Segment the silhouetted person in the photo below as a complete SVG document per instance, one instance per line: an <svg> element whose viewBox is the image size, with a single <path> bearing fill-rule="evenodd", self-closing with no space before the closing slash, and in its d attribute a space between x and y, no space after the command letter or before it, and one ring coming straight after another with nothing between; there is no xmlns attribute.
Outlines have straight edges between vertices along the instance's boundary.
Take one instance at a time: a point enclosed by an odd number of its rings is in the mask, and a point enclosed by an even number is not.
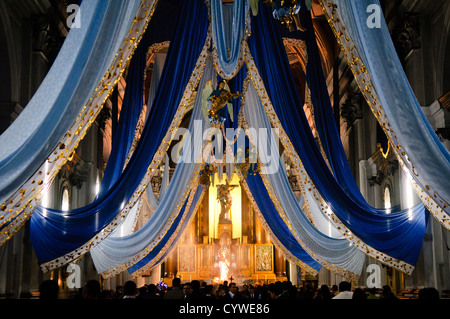
<svg viewBox="0 0 450 319"><path fill-rule="evenodd" d="M180 278L175 277L172 281L172 287L164 294L163 299L182 299L184 298L184 294L182 289L181 288L181 282Z"/></svg>
<svg viewBox="0 0 450 319"><path fill-rule="evenodd" d="M216 297L214 293L214 286L212 285L206 285L204 289L203 294L205 299L216 299Z"/></svg>
<svg viewBox="0 0 450 319"><path fill-rule="evenodd" d="M228 291L227 287L223 284L221 284L216 292L216 298L219 299L229 299Z"/></svg>
<svg viewBox="0 0 450 319"><path fill-rule="evenodd" d="M237 299L241 299L241 297L238 286L234 283L233 282L229 284L229 288L228 295L231 297L229 298L235 300Z"/></svg>
<svg viewBox="0 0 450 319"><path fill-rule="evenodd" d="M418 299L425 300L436 300L440 299L439 292L434 288L424 288L419 291Z"/></svg>
<svg viewBox="0 0 450 319"><path fill-rule="evenodd" d="M123 286L119 285L120 286L116 286L116 289L114 293L114 298L117 299L121 298L123 294Z"/></svg>
<svg viewBox="0 0 450 319"><path fill-rule="evenodd" d="M250 285L249 288L249 292L248 299L258 299L258 295L256 290L254 286L252 285Z"/></svg>
<svg viewBox="0 0 450 319"><path fill-rule="evenodd" d="M270 298L271 299L278 299L282 292L282 286L275 283L270 283L268 286L268 290Z"/></svg>
<svg viewBox="0 0 450 319"><path fill-rule="evenodd" d="M146 299L161 299L161 297L156 293L158 293L158 289L156 285L154 284L149 284L148 286L146 295L141 298Z"/></svg>
<svg viewBox="0 0 450 319"><path fill-rule="evenodd" d="M356 288L354 291L351 299L356 300L367 300L367 296L365 292L360 288Z"/></svg>
<svg viewBox="0 0 450 319"><path fill-rule="evenodd" d="M314 298L314 293L313 289L311 285L307 284L305 287L304 292L303 290L301 298L307 300L313 300Z"/></svg>
<svg viewBox="0 0 450 319"><path fill-rule="evenodd" d="M99 299L101 290L100 285L100 283L96 280L89 280L84 286L82 292L82 298L85 299Z"/></svg>
<svg viewBox="0 0 450 319"><path fill-rule="evenodd" d="M130 280L130 281L125 282L124 286L123 287L123 294L122 299L135 299L137 295L138 290L135 282Z"/></svg>
<svg viewBox="0 0 450 319"><path fill-rule="evenodd" d="M183 299L191 299L192 295L192 287L190 283L185 283L183 286Z"/></svg>
<svg viewBox="0 0 450 319"><path fill-rule="evenodd" d="M383 285L383 291L381 297L381 299L386 300L392 300L397 299L397 298L393 292L391 291L391 287L389 285L385 285L384 287Z"/></svg>
<svg viewBox="0 0 450 319"><path fill-rule="evenodd" d="M334 297L339 293L338 291L338 287L335 283L334 285L332 285L331 289L331 293L332 297Z"/></svg>
<svg viewBox="0 0 450 319"><path fill-rule="evenodd" d="M375 287L373 287L369 289L369 296L367 296L367 299L371 300L374 299L379 299L381 298L377 295L377 291Z"/></svg>
<svg viewBox="0 0 450 319"><path fill-rule="evenodd" d="M317 300L330 300L332 297L331 293L328 286L326 285L321 285L321 286L319 289L315 298Z"/></svg>
<svg viewBox="0 0 450 319"><path fill-rule="evenodd" d="M53 280L46 280L41 283L39 290L40 293L39 298L45 300L53 300L58 299L59 287L57 282Z"/></svg>
<svg viewBox="0 0 450 319"><path fill-rule="evenodd" d="M335 299L352 299L353 293L352 291L351 293L351 286L350 282L346 281L342 281L339 285L339 294L332 298Z"/></svg>
<svg viewBox="0 0 450 319"><path fill-rule="evenodd" d="M197 280L192 280L191 283L192 292L191 293L190 299L200 299L201 297L201 290L200 292L201 285L199 281Z"/></svg>

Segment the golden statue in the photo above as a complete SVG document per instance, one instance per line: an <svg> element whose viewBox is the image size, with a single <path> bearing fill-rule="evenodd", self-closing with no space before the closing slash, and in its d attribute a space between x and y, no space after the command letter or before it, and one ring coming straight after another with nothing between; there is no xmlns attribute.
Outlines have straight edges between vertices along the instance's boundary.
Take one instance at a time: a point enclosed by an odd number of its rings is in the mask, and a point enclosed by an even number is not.
<svg viewBox="0 0 450 319"><path fill-rule="evenodd" d="M228 85L226 81L224 80L219 83L217 89L213 91L211 81L210 79L205 85L203 93L203 97L202 108L205 120L209 120L212 124L219 124L223 123L227 119L227 113L231 121L234 121L233 115L232 99L242 96L239 92L235 94L231 93Z"/></svg>

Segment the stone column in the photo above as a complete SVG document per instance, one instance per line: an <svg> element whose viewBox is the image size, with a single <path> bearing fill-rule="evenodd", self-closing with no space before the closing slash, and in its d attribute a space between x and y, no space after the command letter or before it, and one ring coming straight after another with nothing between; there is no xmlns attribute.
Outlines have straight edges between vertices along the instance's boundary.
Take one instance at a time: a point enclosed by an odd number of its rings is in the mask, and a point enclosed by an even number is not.
<svg viewBox="0 0 450 319"><path fill-rule="evenodd" d="M298 285L297 278L297 267L294 263L290 262L289 263L289 280L291 281L292 285L296 286Z"/></svg>

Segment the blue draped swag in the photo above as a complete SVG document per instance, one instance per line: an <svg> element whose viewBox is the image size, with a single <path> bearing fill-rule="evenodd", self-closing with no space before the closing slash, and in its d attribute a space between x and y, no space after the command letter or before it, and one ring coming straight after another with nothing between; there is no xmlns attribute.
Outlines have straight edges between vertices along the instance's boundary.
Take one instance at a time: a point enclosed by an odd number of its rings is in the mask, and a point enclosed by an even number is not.
<svg viewBox="0 0 450 319"><path fill-rule="evenodd" d="M213 43L216 49L221 71L225 77L230 78L237 69L239 63L239 59L242 55L241 48L241 43L244 37L245 29L245 21L250 8L248 0L235 0L233 6L233 12L231 28L231 36L225 33L225 28L223 6L222 0L211 0L210 4L211 8L211 19ZM231 43L231 47L228 47L227 43ZM230 41L226 41L228 37L231 38Z"/></svg>
<svg viewBox="0 0 450 319"><path fill-rule="evenodd" d="M19 192L19 188L42 167L54 149L71 127L93 93L94 88L100 83L123 42L139 6L139 1L119 2L110 2L102 0L85 1L79 9L84 13L79 17L83 27L71 29L56 59L41 85L18 118L0 136L0 203L4 203L11 196ZM9 210L1 210L0 215L5 217L1 223L6 222L11 214Z"/></svg>
<svg viewBox="0 0 450 319"><path fill-rule="evenodd" d="M207 34L208 21L206 7L202 1L184 1L179 8L179 13L175 26L176 31L172 37L164 69L151 110L140 139L127 166L115 183L100 197L85 207L71 210L63 213L46 210L34 213L31 218L30 227L30 236L37 256L40 263L47 262L71 252L91 239L110 223L128 201L143 178L174 116L184 91L195 66L198 57L204 45Z"/></svg>
<svg viewBox="0 0 450 319"><path fill-rule="evenodd" d="M148 46L148 41L152 32L146 32L137 49L130 64L126 80L126 84L124 96L117 129L118 134L112 141L112 146L111 151L97 197L104 195L117 180L120 176L125 165L126 159L132 145L134 139L136 126L143 108L144 71L146 64L146 57Z"/></svg>
<svg viewBox="0 0 450 319"><path fill-rule="evenodd" d="M348 228L365 243L390 256L414 265L420 252L425 231L425 214L423 205L412 208L408 211L409 215L402 212L393 212L389 214L373 208L363 202L355 201L353 196L349 195L329 169L311 132L308 122L302 110L302 104L296 90L277 22L272 17L269 9L260 3L259 15L252 17L252 35L248 40L250 50L276 113L281 123L310 177L326 202L331 208L334 213L344 224ZM346 175L345 180L351 177ZM311 90L315 89L314 85Z"/></svg>
<svg viewBox="0 0 450 319"><path fill-rule="evenodd" d="M100 191L96 198L108 190L118 178L123 168L134 137L135 129L143 104L143 84L146 53L147 48L154 43L158 43L169 40L173 31L173 24L164 23L161 17L167 17L169 13L166 6L158 4L152 19L149 24L132 59L131 59L128 72L124 97L118 130L121 132L118 137L113 139L112 151L100 186ZM10 221L0 228L0 231L8 228ZM35 208L42 213L44 207ZM57 209L52 212L58 213ZM60 210L59 214L64 214Z"/></svg>
<svg viewBox="0 0 450 319"><path fill-rule="evenodd" d="M171 239L167 245L158 246L162 237L173 238L174 229L172 224L179 216L182 206L189 202L185 197L194 195L195 180L197 180L199 167L196 160L182 161L177 163L166 192L159 198L154 211L148 220L137 230L116 235L116 231L90 250L91 256L97 271L103 275L109 276L134 265L154 251L156 245L166 251L172 242ZM197 87L197 92L187 131L192 132L197 125L201 124L200 132L206 129L208 123L203 120L202 103L204 85L212 78L213 67L212 62L209 58L205 63L201 78ZM192 143L188 137L182 148L183 153L196 154L195 157L200 156L202 143ZM160 254L154 254L146 259L146 263L152 263ZM183 232L184 225L179 225L176 231ZM168 235L169 228L173 229ZM191 206L197 204L193 202ZM148 186L147 190L152 188Z"/></svg>
<svg viewBox="0 0 450 319"><path fill-rule="evenodd" d="M191 192L195 192L195 194L191 204L188 210L186 212L186 207L189 197L187 199L180 212L170 228L163 237L157 245L153 248L149 254L148 254L137 263L129 268L128 271L131 275L136 272L150 264L157 265L161 263L172 251L172 249L167 248L161 256L158 256L162 250L166 245L173 235L175 234L175 238L172 239L174 243L177 243L179 239L182 235L184 231L178 231L176 234L175 232L178 227L182 230L186 229L186 228L191 220L191 218L196 212L197 203L198 203L204 190L202 186L198 186L197 189L192 189ZM184 219L183 224L179 225L183 217ZM172 244L170 248L176 247L175 244Z"/></svg>
<svg viewBox="0 0 450 319"><path fill-rule="evenodd" d="M291 254L312 268L318 271L323 267L304 250L288 228L286 224L282 221L267 191L259 174L249 174L245 179L249 188L250 192L266 222L276 238Z"/></svg>
<svg viewBox="0 0 450 319"><path fill-rule="evenodd" d="M425 116L409 83L397 54L388 28L384 17L380 16L380 27L367 28L367 7L372 6L380 7L380 2L376 0L346 1L338 0L333 2L336 21L339 15L339 23L346 27L342 34L351 41L353 48L345 54L351 54L360 59L366 70L370 83L364 84L373 87L373 98L369 98L375 114L379 111L382 116L377 115L378 119L386 130L387 134L394 145L399 160L409 172L411 176L431 200L426 203L432 213L445 227L449 228L448 215L450 211L450 206L448 201L450 197L450 179L437 177L442 176L450 176L450 153L439 139ZM361 80L357 78L358 84L362 86ZM327 6L324 0L324 7L328 10ZM336 23L330 19L330 23ZM436 210L433 206L438 206Z"/></svg>
<svg viewBox="0 0 450 319"><path fill-rule="evenodd" d="M350 169L340 137L340 133L334 116L320 59L319 51L316 40L314 29L310 12L303 8L301 12L301 19L307 30L304 33L308 56L308 61L306 69L306 79L311 92L311 97L314 109L314 119L321 143L328 160L333 173L340 185L353 200L358 202L363 207L370 207L367 203L362 195ZM386 144L387 140L385 134L377 125L377 141L380 141L385 150L387 149ZM392 213L400 208L394 208L388 209L376 208L381 213ZM407 210L403 210L403 214L407 215Z"/></svg>
<svg viewBox="0 0 450 319"><path fill-rule="evenodd" d="M277 210L276 215L272 215L270 225L275 222L285 224L292 235L299 242L301 247L322 265L337 273L353 279L361 273L364 257L363 252L337 232L333 233L330 223L314 202L309 202L309 212L323 218L322 220L315 219L316 228L305 214L302 208L304 204L299 202L293 192L284 167L278 152L278 142L275 135L270 134L265 138L258 137L254 130L259 132L271 130L271 124L253 84L249 83L245 96L244 117L252 131L248 133L253 145L257 144L257 151L260 162L258 166L261 176L254 184L251 195L256 192L268 193L273 204ZM259 208L267 204L263 201L258 201ZM267 195L260 197L267 199ZM287 236L281 232L280 236ZM327 222L325 227L323 221Z"/></svg>

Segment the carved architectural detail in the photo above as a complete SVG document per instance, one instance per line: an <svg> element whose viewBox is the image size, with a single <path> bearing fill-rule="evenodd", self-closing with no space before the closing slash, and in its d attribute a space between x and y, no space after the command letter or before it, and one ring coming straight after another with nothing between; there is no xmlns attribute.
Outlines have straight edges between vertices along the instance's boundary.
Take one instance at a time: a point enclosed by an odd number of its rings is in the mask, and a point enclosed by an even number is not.
<svg viewBox="0 0 450 319"><path fill-rule="evenodd" d="M342 104L341 109L341 116L347 124L347 129L350 129L354 124L357 118L361 117L362 107L364 100L363 96L360 91L355 93L349 94L345 103Z"/></svg>
<svg viewBox="0 0 450 319"><path fill-rule="evenodd" d="M385 176L383 172L379 170L377 170L377 174L368 178L369 184L370 186L374 186L375 184L380 185L381 185L382 181L384 180Z"/></svg>
<svg viewBox="0 0 450 319"><path fill-rule="evenodd" d="M410 53L413 50L419 49L421 47L420 38L420 18L418 14L412 13L405 13L397 27L395 28L393 36L395 46L401 60L403 61Z"/></svg>
<svg viewBox="0 0 450 319"><path fill-rule="evenodd" d="M106 104L105 107L103 107L96 119L97 122L99 127L103 133L105 131L106 123L108 120L112 118L112 110Z"/></svg>
<svg viewBox="0 0 450 319"><path fill-rule="evenodd" d="M288 175L288 180L293 191L300 191L300 186L297 177L294 175L290 175L289 177Z"/></svg>
<svg viewBox="0 0 450 319"><path fill-rule="evenodd" d="M71 162L69 162L65 165L65 169L67 173L67 179L71 185L81 189L83 182L87 182L88 173L92 165L92 162L86 162L76 153L75 153Z"/></svg>
<svg viewBox="0 0 450 319"><path fill-rule="evenodd" d="M151 179L150 184L151 182L152 191L153 189L154 194L159 194L162 182L162 176L161 178L160 174L155 174Z"/></svg>
<svg viewBox="0 0 450 319"><path fill-rule="evenodd" d="M33 20L33 51L37 52L41 52L47 61L51 64L55 60L63 42L63 39L55 28L53 28L46 16L36 16Z"/></svg>
<svg viewBox="0 0 450 319"><path fill-rule="evenodd" d="M368 178L369 184L370 186L374 186L375 184L380 185L382 185L384 181L385 180L389 177L394 175L398 169L399 168L399 164L397 160L395 159L391 159L393 160L383 160L381 164L381 166L379 162L376 166L381 167L377 170L377 174L373 176Z"/></svg>

